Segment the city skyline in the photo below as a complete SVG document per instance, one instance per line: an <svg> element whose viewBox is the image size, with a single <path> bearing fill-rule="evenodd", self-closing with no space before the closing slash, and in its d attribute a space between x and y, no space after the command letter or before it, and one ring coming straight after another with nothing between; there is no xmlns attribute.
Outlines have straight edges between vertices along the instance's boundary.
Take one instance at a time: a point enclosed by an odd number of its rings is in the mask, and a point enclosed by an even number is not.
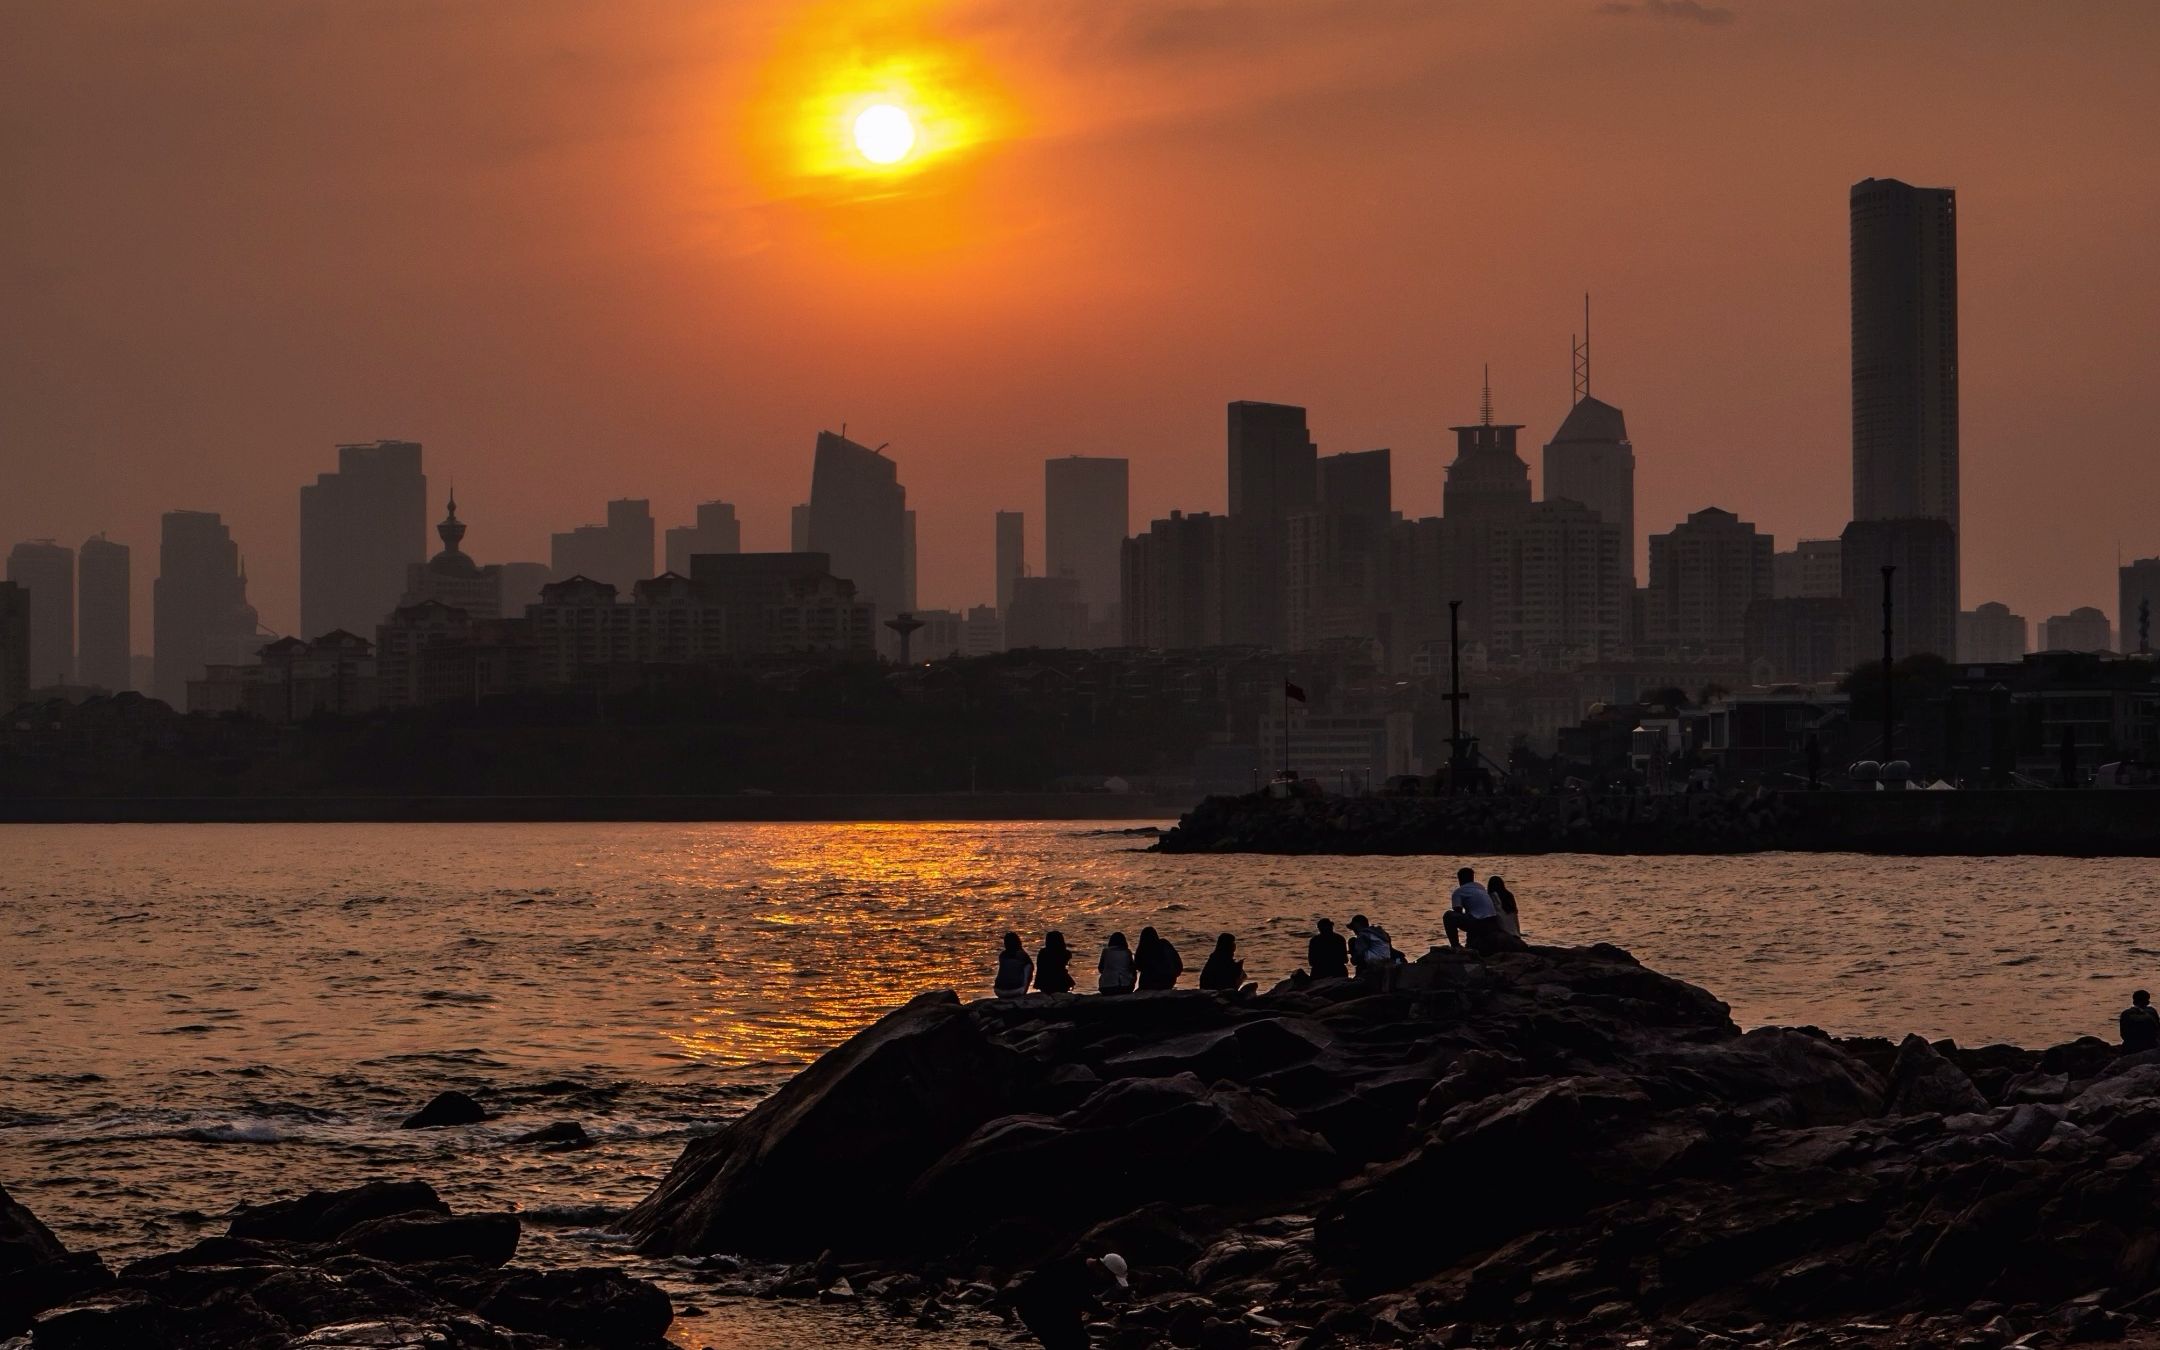
<svg viewBox="0 0 2160 1350"><path fill-rule="evenodd" d="M784 547L787 509L808 495L800 438L846 420L903 456L922 518L921 600L946 606L980 600L979 520L1034 493L1038 458L1074 452L1131 459L1133 522L1227 506L1218 470L1220 405L1242 397L1305 405L1322 451L1393 447L1397 503L1411 516L1435 510L1451 426L1472 417L1479 368L1490 359L1500 414L1540 447L1565 417L1581 292L1597 295L1599 395L1624 408L1638 460L1637 539L1716 502L1778 538L1834 537L1849 512L1845 190L1869 174L1960 191L1965 595L2038 616L2108 601L2114 557L2160 553L2132 487L2143 420L2136 354L2154 346L2160 282L2143 260L2157 199L2143 136L2157 98L2137 68L2159 22L2147 7L2091 6L2076 27L2012 7L1730 7L1720 24L1576 6L1297 8L1244 32L1207 10L1109 6L1086 24L1067 6L1025 34L971 11L930 5L887 21L1006 90L1009 123L873 201L774 178L724 131L774 97L759 77L849 26L836 12L743 6L724 19L660 3L609 25L571 15L273 19L244 4L184 62L164 62L130 24L41 9L0 59L6 124L44 107L0 241L19 306L0 383L0 444L42 466L0 505L0 539L111 537L147 551L166 508L217 510L245 547L265 621L289 632L298 620L292 488L341 441L418 439L489 530L490 558L545 558L546 538L619 496L649 497L666 525L713 496L737 503L748 549ZM161 118L155 160L88 107L204 107L206 90L281 134L266 144L225 135L217 118ZM337 184L350 167L424 209L356 207ZM1250 77L1292 43L1313 57L1282 88L1253 92ZM1249 223L1237 202L1323 200L1327 207ZM520 78L545 50L587 54L552 83ZM1090 80L1131 94L1114 117L1080 94ZM1172 82L1166 49L1187 41L1192 80ZM381 66L414 75L380 92L356 73ZM2034 561L2021 546L2037 519L2057 544ZM172 172L206 188L177 203L159 186ZM966 257L921 236L960 223ZM304 89L361 87L336 111ZM135 567L134 614L148 614L147 567ZM1104 204L1150 199L1152 225ZM453 186L500 175L484 201Z"/></svg>

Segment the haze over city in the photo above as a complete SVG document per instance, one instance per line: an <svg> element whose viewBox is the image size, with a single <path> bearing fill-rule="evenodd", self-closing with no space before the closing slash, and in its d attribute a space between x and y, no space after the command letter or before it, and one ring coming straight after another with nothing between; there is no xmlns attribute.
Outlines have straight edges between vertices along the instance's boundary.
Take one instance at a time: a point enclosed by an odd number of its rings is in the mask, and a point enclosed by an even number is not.
<svg viewBox="0 0 2160 1350"><path fill-rule="evenodd" d="M814 433L839 426L897 459L920 525L920 604L959 608L992 600L991 512L1042 509L1042 459L1069 453L1129 458L1133 532L1170 509L1223 509L1223 405L1237 398L1302 404L1322 453L1392 447L1397 509L1435 515L1455 424L1475 421L1488 362L1496 420L1525 423L1525 451L1547 440L1570 406L1569 341L1595 293L1596 393L1625 408L1637 463L1635 544L1714 504L1791 543L1838 534L1851 513L1847 188L1868 175L1958 190L1964 604L1996 599L2033 618L2115 601L2115 560L2157 553L2147 388L2160 330L2152 7L1965 4L1151 4L1086 4L302 6L249 3L21 7L0 50L0 456L0 540L109 533L135 547L135 649L146 651L159 514L180 506L221 512L247 559L250 596L273 631L298 628L296 487L334 466L336 443L402 437L426 443L434 520L452 481L482 558L546 558L548 533L598 518L608 497L649 497L664 528L710 497L737 503L747 550L788 548L788 508L807 499ZM825 146L840 90L890 87L914 107L924 143L896 173L857 172Z"/></svg>

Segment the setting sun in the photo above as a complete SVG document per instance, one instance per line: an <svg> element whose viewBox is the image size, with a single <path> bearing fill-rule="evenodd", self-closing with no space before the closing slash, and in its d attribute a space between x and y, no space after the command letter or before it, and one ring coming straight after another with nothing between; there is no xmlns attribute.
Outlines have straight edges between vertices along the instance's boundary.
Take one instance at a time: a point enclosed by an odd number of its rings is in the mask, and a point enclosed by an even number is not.
<svg viewBox="0 0 2160 1350"><path fill-rule="evenodd" d="M905 110L888 103L880 103L864 109L856 118L853 125L853 143L865 159L880 165L894 164L905 158L915 146L916 133L913 121Z"/></svg>

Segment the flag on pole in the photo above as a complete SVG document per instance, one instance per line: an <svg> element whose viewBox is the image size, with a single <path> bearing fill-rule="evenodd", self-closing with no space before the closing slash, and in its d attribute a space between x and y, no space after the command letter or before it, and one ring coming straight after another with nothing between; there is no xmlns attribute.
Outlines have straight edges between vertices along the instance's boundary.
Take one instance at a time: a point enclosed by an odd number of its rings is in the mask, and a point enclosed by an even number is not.
<svg viewBox="0 0 2160 1350"><path fill-rule="evenodd" d="M1284 695L1286 699L1294 700L1300 703L1306 703L1306 695L1304 690L1299 686L1286 680L1284 687Z"/></svg>

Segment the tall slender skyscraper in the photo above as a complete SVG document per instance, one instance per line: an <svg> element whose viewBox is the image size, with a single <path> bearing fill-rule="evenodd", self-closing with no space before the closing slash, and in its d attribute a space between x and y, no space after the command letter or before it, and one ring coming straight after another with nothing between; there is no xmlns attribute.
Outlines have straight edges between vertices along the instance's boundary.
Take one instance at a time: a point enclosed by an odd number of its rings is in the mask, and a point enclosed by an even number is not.
<svg viewBox="0 0 2160 1350"><path fill-rule="evenodd" d="M1278 647L1287 639L1281 604L1288 519L1312 511L1318 500L1317 448L1309 434L1304 407L1238 400L1229 404L1227 422L1229 523L1224 565L1225 641L1233 644Z"/></svg>
<svg viewBox="0 0 2160 1350"><path fill-rule="evenodd" d="M1854 520L1936 519L1959 525L1959 422L1956 197L1953 189L1913 187L1899 181L1870 178L1853 185L1850 196Z"/></svg>
<svg viewBox="0 0 2160 1350"><path fill-rule="evenodd" d="M1009 609L1012 601L1013 579L1026 575L1024 513L1019 511L997 511L995 517L995 589L997 610L1002 614Z"/></svg>
<svg viewBox="0 0 2160 1350"><path fill-rule="evenodd" d="M75 555L73 550L48 539L18 543L11 551L6 562L6 579L23 587L29 597L29 682L32 687L73 683L75 676Z"/></svg>
<svg viewBox="0 0 2160 1350"><path fill-rule="evenodd" d="M1543 452L1543 496L1545 501L1574 500L1588 507L1604 520L1621 527L1626 541L1625 574L1631 586L1635 577L1634 479L1635 458L1621 409L1586 394L1576 402Z"/></svg>
<svg viewBox="0 0 2160 1350"><path fill-rule="evenodd" d="M339 629L358 634L368 633L397 606L409 566L427 558L427 484L422 468L422 446L417 442L385 440L337 446L338 469L300 488L301 636L311 638Z"/></svg>
<svg viewBox="0 0 2160 1350"><path fill-rule="evenodd" d="M258 642L258 617L248 600L239 550L217 512L172 511L163 516L160 549L160 572L153 586L155 696L184 712L188 680L200 678L208 664L245 662Z"/></svg>
<svg viewBox="0 0 2160 1350"><path fill-rule="evenodd" d="M128 546L110 541L100 534L85 541L79 551L78 604L78 678L84 683L117 693L131 688L131 552Z"/></svg>
<svg viewBox="0 0 2160 1350"><path fill-rule="evenodd" d="M1446 599L1461 599L1464 635L1488 642L1496 638L1494 590L1506 580L1495 575L1496 531L1521 517L1532 504L1528 468L1515 447L1520 424L1495 424L1492 419L1490 382L1484 387L1480 423L1451 427L1457 438L1457 456L1448 467L1442 500L1448 575L1461 593Z"/></svg>
<svg viewBox="0 0 2160 1350"><path fill-rule="evenodd" d="M898 481L896 463L881 453L835 433L820 431L816 441L808 524L808 550L829 555L832 574L855 583L857 596L875 605L879 622L913 605L907 588L908 546L906 491Z"/></svg>
<svg viewBox="0 0 2160 1350"><path fill-rule="evenodd" d="M1120 603L1120 555L1129 527L1129 464L1127 459L1073 455L1045 460L1045 569L1047 576L1071 576L1079 580L1081 597L1096 621L1113 616Z"/></svg>

